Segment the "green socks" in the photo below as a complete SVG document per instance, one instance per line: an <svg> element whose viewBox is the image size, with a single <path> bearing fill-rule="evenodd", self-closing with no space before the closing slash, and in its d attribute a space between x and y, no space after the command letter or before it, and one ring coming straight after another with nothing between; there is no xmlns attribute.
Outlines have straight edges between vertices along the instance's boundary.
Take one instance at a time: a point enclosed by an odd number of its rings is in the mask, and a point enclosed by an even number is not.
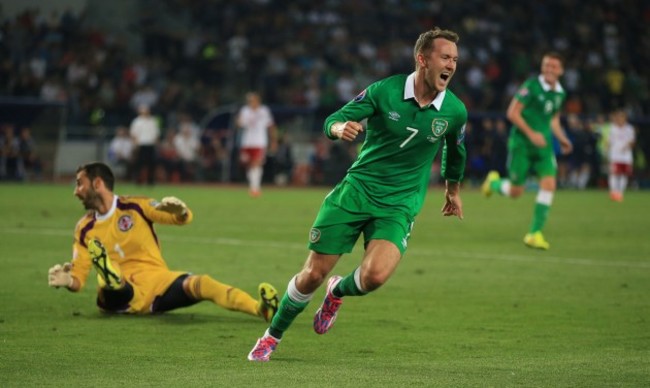
<svg viewBox="0 0 650 388"><path fill-rule="evenodd" d="M362 290L358 287L356 277L358 277L358 273L360 270L360 268L356 268L353 272L341 279L332 292L336 297L351 296L359 296L367 294L367 291Z"/></svg>
<svg viewBox="0 0 650 388"><path fill-rule="evenodd" d="M287 291L283 296L280 302L278 311L272 320L269 330L269 334L277 339L281 338L283 334L299 314L305 309L309 302L296 302L290 299Z"/></svg>
<svg viewBox="0 0 650 388"><path fill-rule="evenodd" d="M551 206L537 202L535 205L534 210L533 216L529 232L531 234L542 230L546 222L550 208Z"/></svg>
<svg viewBox="0 0 650 388"><path fill-rule="evenodd" d="M295 287L295 278L290 281L288 289L283 296L279 305L278 311L272 320L268 332L272 336L277 339L281 339L284 333L289 327L295 319L306 307L313 294L305 295L300 294ZM360 268L356 268L352 273L341 279L332 292L336 297L351 296L360 296L368 293L358 287L358 281ZM303 301L299 302L295 301L294 299L302 299ZM289 295L293 295L293 300Z"/></svg>

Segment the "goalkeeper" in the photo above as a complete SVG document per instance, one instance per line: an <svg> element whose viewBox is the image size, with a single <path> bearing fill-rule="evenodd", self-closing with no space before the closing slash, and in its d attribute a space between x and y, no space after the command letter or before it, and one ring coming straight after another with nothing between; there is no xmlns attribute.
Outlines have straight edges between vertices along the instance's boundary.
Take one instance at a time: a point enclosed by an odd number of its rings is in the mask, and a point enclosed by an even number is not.
<svg viewBox="0 0 650 388"><path fill-rule="evenodd" d="M239 311L270 321L277 309L278 303L277 293L274 287L267 283L261 283L258 288L259 301L240 289L221 283L207 275L194 275L186 272L170 270L162 257L158 238L154 230L154 223L183 225L190 223L193 217L191 210L179 199L172 197L163 198L160 202L144 197L119 196L113 193L114 176L110 168L102 163L95 162L78 167L74 193L88 211L77 224L74 232L73 255L71 263L57 264L49 270L48 281L50 287L65 287L75 293L83 288L92 267L96 270L99 287L96 303L103 312L140 314L159 313L192 305L200 301L208 300L228 310Z"/></svg>

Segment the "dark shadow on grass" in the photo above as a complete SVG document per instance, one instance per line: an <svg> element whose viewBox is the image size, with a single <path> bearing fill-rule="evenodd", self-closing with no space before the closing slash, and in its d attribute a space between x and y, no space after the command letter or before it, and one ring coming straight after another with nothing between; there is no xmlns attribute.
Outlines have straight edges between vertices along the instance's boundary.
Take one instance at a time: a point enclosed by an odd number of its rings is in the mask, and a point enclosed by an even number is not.
<svg viewBox="0 0 650 388"><path fill-rule="evenodd" d="M110 314L97 311L90 314L83 314L79 313L73 314L76 317L87 320L109 320L114 319L118 320L153 321L171 325L197 325L221 323L226 324L246 325L265 326L268 324L259 318L245 314L225 311L221 314L211 314L190 312L188 311L169 312L161 314L149 314L145 315L133 314Z"/></svg>

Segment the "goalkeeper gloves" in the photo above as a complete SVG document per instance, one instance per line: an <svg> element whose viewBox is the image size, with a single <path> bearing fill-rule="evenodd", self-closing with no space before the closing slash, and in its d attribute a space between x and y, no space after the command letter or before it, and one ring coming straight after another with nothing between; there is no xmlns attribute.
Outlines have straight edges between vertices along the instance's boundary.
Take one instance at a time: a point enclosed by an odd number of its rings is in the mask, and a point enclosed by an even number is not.
<svg viewBox="0 0 650 388"><path fill-rule="evenodd" d="M70 288L73 284L73 279L70 273L72 266L70 263L64 263L63 265L57 264L49 269L48 276L48 285L51 287L66 287Z"/></svg>
<svg viewBox="0 0 650 388"><path fill-rule="evenodd" d="M185 203L179 199L175 197L166 197L161 200L161 202L156 205L156 209L170 213L182 218L186 217L188 213L188 209Z"/></svg>

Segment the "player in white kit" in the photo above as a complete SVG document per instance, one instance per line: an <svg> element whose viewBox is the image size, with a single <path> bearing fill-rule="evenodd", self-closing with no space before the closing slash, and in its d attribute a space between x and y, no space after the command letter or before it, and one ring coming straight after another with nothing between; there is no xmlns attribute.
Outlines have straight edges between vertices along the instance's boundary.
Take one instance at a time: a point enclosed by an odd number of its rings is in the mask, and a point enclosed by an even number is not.
<svg viewBox="0 0 650 388"><path fill-rule="evenodd" d="M256 197L261 194L261 184L263 173L263 166L265 161L267 148L273 149L275 142L276 126L271 111L266 105L262 104L260 95L251 91L246 96L246 105L242 107L236 119L236 123L242 130L240 145L240 162L246 167L246 175L248 182L251 196Z"/></svg>
<svg viewBox="0 0 650 388"><path fill-rule="evenodd" d="M627 114L622 110L615 110L611 116L611 125L608 140L609 176L608 182L609 184L610 198L615 201L619 202L623 201L623 195L628 183L628 179L632 175L633 167L633 150L635 142L635 129L627 120Z"/></svg>

